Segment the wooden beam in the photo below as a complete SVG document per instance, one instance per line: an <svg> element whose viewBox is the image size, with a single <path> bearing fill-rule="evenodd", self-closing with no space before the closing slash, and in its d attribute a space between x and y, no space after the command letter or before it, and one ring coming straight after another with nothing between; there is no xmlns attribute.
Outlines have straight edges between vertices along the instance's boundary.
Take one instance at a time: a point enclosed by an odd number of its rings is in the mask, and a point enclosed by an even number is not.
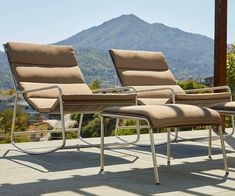
<svg viewBox="0 0 235 196"><path fill-rule="evenodd" d="M214 86L219 86L226 85L226 63L227 43L227 0L215 0L215 18L214 47Z"/></svg>

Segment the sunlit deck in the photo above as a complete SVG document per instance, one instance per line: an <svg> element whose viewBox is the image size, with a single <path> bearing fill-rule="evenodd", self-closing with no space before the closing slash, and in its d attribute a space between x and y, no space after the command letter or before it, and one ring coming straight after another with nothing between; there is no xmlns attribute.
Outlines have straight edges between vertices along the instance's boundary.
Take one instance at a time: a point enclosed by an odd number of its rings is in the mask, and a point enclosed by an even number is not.
<svg viewBox="0 0 235 196"><path fill-rule="evenodd" d="M105 150L105 173L99 174L99 148L87 148L79 150L63 150L52 154L35 156L28 155L15 151L10 151L4 156L8 149L13 149L12 145L0 145L0 195L63 195L87 195L91 196L96 195L153 195L157 194L172 195L184 194L189 195L233 195L235 192L235 137L226 138L226 146L230 172L226 178L223 168L223 163L219 140L213 141L213 160L209 160L207 155L208 151L206 141L202 142L182 142L172 144L172 157L171 166L167 166L166 161L166 145L156 147L158 154L160 180L161 184L157 186L154 183L154 178L151 153L149 146L131 146L123 148L110 150ZM180 132L180 136L185 137L205 136L209 133L206 131L189 131L187 132ZM149 144L149 135L141 135L141 140L138 144ZM156 142L160 142L166 139L166 134L155 134L155 138ZM104 142L110 142L115 141L115 137L107 137ZM93 143L98 143L100 139L95 138L87 140ZM78 141L73 140L69 140L68 143L73 143ZM133 139L135 136L129 136L128 139Z"/></svg>

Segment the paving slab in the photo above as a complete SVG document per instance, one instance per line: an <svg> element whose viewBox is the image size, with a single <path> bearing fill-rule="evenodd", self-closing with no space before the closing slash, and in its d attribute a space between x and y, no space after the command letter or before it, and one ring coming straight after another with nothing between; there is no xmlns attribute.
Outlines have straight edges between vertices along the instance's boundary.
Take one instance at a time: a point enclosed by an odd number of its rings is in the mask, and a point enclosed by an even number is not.
<svg viewBox="0 0 235 196"><path fill-rule="evenodd" d="M101 174L99 168L99 154L100 150L97 148L91 148L63 150L51 154L43 155L27 155L17 151L9 144L0 145L0 195L35 195L86 195L90 196L99 195L158 195L235 195L235 137L226 138L226 147L230 173L226 177L223 167L223 162L219 140L213 141L213 153L212 160L208 159L208 143L206 140L194 142L190 141L186 141L172 144L172 152L171 165L167 167L166 160L166 145L156 146L157 156L159 165L160 185L155 185L154 180L152 160L149 143L149 138L148 134L142 134L141 139L138 146L134 145L112 149L105 149L105 171ZM180 138L188 138L202 136L208 136L208 130L200 131L188 131L180 132ZM22 147L29 148L43 146L50 147L56 143L44 142L35 144L29 143L21 144ZM156 133L154 142L159 143L166 140L166 133ZM106 143L112 143L118 140L114 137L108 137L104 139ZM90 143L99 144L100 138L85 139ZM84 144L84 142L76 140L68 140L69 145L78 144ZM135 136L122 136L126 141L134 140Z"/></svg>

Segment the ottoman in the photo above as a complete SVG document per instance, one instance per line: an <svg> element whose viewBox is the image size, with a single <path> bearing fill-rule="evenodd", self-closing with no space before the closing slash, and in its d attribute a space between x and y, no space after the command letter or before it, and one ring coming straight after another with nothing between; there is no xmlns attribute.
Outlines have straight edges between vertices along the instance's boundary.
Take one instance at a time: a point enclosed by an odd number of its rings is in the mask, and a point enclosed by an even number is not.
<svg viewBox="0 0 235 196"><path fill-rule="evenodd" d="M166 128L177 127L194 126L203 125L209 125L218 127L220 135L221 145L224 162L224 169L228 175L228 170L226 154L225 149L224 140L221 127L221 119L220 115L217 111L203 107L193 106L194 105L174 104L160 104L158 105L146 105L134 106L114 107L108 108L104 110L101 114L101 154L100 161L101 171L105 170L104 169L104 118L109 117L119 119L133 119L146 121L149 132L153 163L155 180L156 185L160 183L159 178L157 166L157 159L155 149L153 130L152 129ZM170 130L168 129L168 134L167 141L168 139L167 150L167 157L168 163L170 160Z"/></svg>

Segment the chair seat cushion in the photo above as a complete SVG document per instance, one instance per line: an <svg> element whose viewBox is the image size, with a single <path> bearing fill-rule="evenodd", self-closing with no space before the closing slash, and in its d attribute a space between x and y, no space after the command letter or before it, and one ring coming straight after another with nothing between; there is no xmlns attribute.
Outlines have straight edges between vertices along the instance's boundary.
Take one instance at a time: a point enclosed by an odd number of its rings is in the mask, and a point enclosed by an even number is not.
<svg viewBox="0 0 235 196"><path fill-rule="evenodd" d="M104 109L108 107L116 106L120 106L135 105L136 101L135 100L135 94L131 93L129 94L91 94L69 95L63 95L63 108L65 113L89 113L100 112ZM29 98L28 100L29 102L37 111L47 113L47 112L54 113L59 113L60 111L59 99L57 98Z"/></svg>
<svg viewBox="0 0 235 196"><path fill-rule="evenodd" d="M138 104L141 105L151 105L162 104L171 103L171 99L169 98L138 98Z"/></svg>
<svg viewBox="0 0 235 196"><path fill-rule="evenodd" d="M235 102L220 102L222 103L218 103L211 106L212 109L222 111L228 111L226 112L224 113L228 113L230 110L232 114L233 113L235 112Z"/></svg>
<svg viewBox="0 0 235 196"><path fill-rule="evenodd" d="M223 99L230 98L230 93L225 92L223 93L211 93L195 94L184 94L176 95L176 99L179 100L201 100L216 99Z"/></svg>
<svg viewBox="0 0 235 196"><path fill-rule="evenodd" d="M69 95L63 95L63 100L68 101L95 101L93 102L99 101L103 102L118 101L134 101L136 96L134 93L122 93L118 94L81 94L75 95L77 94Z"/></svg>
<svg viewBox="0 0 235 196"><path fill-rule="evenodd" d="M220 124L221 120L219 113L211 109L205 108L200 107L196 106L180 104L166 104L162 105L152 105L136 106L114 107L108 108L104 110L102 114L105 115L113 114L122 116L130 116L147 118L151 124L152 128L158 128L184 126L210 125L216 125Z"/></svg>
<svg viewBox="0 0 235 196"><path fill-rule="evenodd" d="M228 102L230 99L230 94L226 92L222 93L214 93L196 94L188 94L176 95L176 103L183 104L187 104L194 105L202 107L207 107L211 108L212 105L217 103L224 102Z"/></svg>

